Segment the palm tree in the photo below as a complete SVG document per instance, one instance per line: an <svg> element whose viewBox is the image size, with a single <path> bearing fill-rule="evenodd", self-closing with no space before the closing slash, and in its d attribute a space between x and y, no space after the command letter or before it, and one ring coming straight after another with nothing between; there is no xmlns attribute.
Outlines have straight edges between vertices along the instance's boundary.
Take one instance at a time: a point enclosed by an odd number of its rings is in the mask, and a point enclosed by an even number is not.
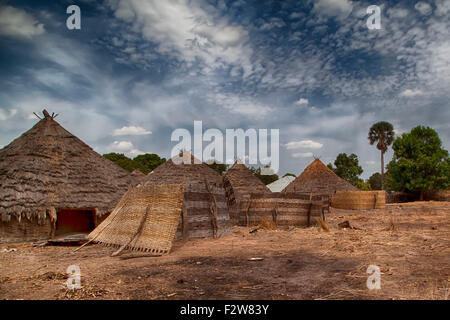
<svg viewBox="0 0 450 320"><path fill-rule="evenodd" d="M376 123L370 128L368 138L372 146L377 141L377 149L381 151L381 185L382 191L384 188L384 155L388 148L394 141L394 132L393 125L388 122L383 121Z"/></svg>

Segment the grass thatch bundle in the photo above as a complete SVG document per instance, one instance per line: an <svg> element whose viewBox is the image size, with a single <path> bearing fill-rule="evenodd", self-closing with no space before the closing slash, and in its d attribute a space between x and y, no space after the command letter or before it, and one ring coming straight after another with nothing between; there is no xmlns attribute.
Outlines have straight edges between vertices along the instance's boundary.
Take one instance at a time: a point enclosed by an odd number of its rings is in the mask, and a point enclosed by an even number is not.
<svg viewBox="0 0 450 320"><path fill-rule="evenodd" d="M165 185L150 185L144 186L140 185L130 190L125 194L109 217L102 222L94 231L89 234L89 239L101 244L134 250L156 253L161 254L170 252L175 236L183 206L184 186L180 185L167 184Z"/></svg>

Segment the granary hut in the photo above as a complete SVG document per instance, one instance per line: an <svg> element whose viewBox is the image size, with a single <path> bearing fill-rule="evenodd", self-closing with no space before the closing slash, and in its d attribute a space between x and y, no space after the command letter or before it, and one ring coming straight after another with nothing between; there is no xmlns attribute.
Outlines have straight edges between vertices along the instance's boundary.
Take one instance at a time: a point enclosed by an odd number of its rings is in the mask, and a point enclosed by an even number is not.
<svg viewBox="0 0 450 320"><path fill-rule="evenodd" d="M103 157L56 122L53 115L44 110L44 117L35 125L0 151L0 240L6 241L44 239L65 233L80 232L90 232L115 206L127 189L134 184L134 180L128 172Z"/></svg>
<svg viewBox="0 0 450 320"><path fill-rule="evenodd" d="M184 186L183 209L180 218L175 239L182 239L186 240L191 239L213 237L219 237L231 233L231 226L230 219L222 177L215 171L197 159L188 152L184 151L178 155L154 169L151 173L146 176L142 182L143 186L166 184L180 184Z"/></svg>
<svg viewBox="0 0 450 320"><path fill-rule="evenodd" d="M131 172L131 176L132 176L136 183L141 183L143 179L144 179L146 175L141 171L138 169L136 169Z"/></svg>
<svg viewBox="0 0 450 320"><path fill-rule="evenodd" d="M238 216L242 201L249 198L252 193L263 194L269 194L271 192L262 181L255 176L246 166L238 161L236 161L234 165L227 171L223 178L227 199L228 206L230 211L230 216L233 223L237 223Z"/></svg>
<svg viewBox="0 0 450 320"><path fill-rule="evenodd" d="M358 189L343 179L338 176L319 159L315 159L302 173L283 190L284 193L317 194L332 195L339 191L357 191Z"/></svg>

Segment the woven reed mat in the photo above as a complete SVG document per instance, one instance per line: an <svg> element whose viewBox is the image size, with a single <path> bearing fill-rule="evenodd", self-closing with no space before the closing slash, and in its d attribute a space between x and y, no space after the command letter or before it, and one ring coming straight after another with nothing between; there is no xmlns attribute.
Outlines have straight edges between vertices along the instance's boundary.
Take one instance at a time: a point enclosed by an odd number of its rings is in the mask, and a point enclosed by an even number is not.
<svg viewBox="0 0 450 320"><path fill-rule="evenodd" d="M88 238L100 244L109 246L120 247L126 245L125 249L164 254L170 251L176 232L182 210L184 195L184 186L177 184L169 184L165 185L157 185L139 186L130 190L125 194L109 217L104 220L99 226L88 235Z"/></svg>

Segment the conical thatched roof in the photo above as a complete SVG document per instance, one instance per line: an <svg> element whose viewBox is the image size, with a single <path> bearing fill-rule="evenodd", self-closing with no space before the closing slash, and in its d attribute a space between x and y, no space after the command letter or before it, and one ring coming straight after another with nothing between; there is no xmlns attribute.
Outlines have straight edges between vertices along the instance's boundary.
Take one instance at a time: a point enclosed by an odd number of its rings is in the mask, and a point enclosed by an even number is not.
<svg viewBox="0 0 450 320"><path fill-rule="evenodd" d="M137 183L141 183L142 181L146 176L143 172L138 169L136 169L131 172L131 176L133 177L136 182Z"/></svg>
<svg viewBox="0 0 450 320"><path fill-rule="evenodd" d="M160 165L156 168L143 179L142 183L147 185L150 184L187 184L204 183L205 179L209 183L220 185L222 185L222 178L218 173L197 159L187 151L184 152Z"/></svg>
<svg viewBox="0 0 450 320"><path fill-rule="evenodd" d="M269 193L271 192L262 181L258 178L243 164L236 161L234 165L228 170L224 177L225 185L227 187L230 185L233 191L235 197L239 197L249 195L252 193Z"/></svg>
<svg viewBox="0 0 450 320"><path fill-rule="evenodd" d="M49 211L60 208L90 208L97 209L97 215L101 215L112 211L117 203L128 188L134 184L133 179L129 173L112 162L106 159L62 127L44 110L44 117L34 126L0 151L0 211L3 221L10 221L11 216L30 218L38 215L39 219L44 219Z"/></svg>
<svg viewBox="0 0 450 320"><path fill-rule="evenodd" d="M283 190L283 192L309 193L328 194L333 194L337 191L357 191L358 189L343 179L338 176L330 169L318 159L315 159L300 175Z"/></svg>

